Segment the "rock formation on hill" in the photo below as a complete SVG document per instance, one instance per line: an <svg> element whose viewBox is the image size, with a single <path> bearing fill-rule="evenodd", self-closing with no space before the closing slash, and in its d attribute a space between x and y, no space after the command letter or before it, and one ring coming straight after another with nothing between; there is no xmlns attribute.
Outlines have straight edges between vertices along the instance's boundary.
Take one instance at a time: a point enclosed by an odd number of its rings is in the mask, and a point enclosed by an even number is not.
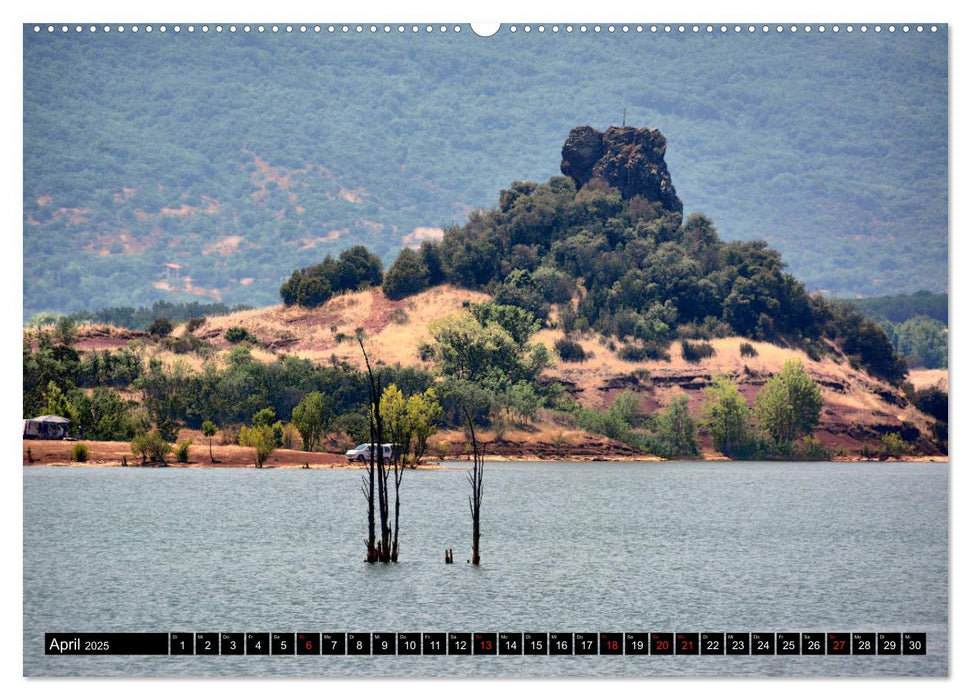
<svg viewBox="0 0 971 700"><path fill-rule="evenodd" d="M652 202L659 202L663 208L671 212L683 213L683 206L675 191L664 159L666 140L659 130L640 127L609 127L604 133L588 126L572 128L562 150L561 172L581 187L593 178L599 178L619 190L625 199L639 194Z"/></svg>

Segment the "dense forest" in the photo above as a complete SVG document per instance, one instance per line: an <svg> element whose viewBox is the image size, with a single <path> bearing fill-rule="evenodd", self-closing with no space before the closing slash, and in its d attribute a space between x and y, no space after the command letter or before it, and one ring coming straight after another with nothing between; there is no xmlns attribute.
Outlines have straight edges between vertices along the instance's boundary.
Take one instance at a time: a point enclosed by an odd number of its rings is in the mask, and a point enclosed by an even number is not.
<svg viewBox="0 0 971 700"><path fill-rule="evenodd" d="M896 350L913 367L948 368L948 298L946 294L934 294L924 289L911 295L894 295L850 300L853 305L882 326L893 343Z"/></svg>
<svg viewBox="0 0 971 700"><path fill-rule="evenodd" d="M562 329L561 347L570 347L570 334L592 331L621 343L619 357L633 361L665 359L671 342L735 335L793 345L816 359L837 349L873 375L899 385L908 371L904 360L896 353L883 328L851 305L812 294L785 268L781 254L762 241L722 242L711 218L695 213L683 220L683 207L664 162L666 139L658 130L614 126L602 133L589 127L573 128L563 148L563 173L544 183L516 182L500 193L497 208L473 211L465 225L448 227L441 243L424 242L418 250L404 249L383 277L377 260L360 246L342 252L339 259L295 271L280 290L284 303L313 307L326 301L332 289L354 289L381 283L388 298L401 298L443 282L491 293L497 305L519 309L533 321Z"/></svg>
<svg viewBox="0 0 971 700"><path fill-rule="evenodd" d="M356 244L366 244L388 267L404 245L416 246L493 201L494 193L511 180L544 182L557 171L549 156L578 122L601 127L622 121L659 126L670 140L669 166L684 200L713 218L724 241L765 240L791 263L790 271L811 289L845 296L946 288L947 172L946 35L790 35L508 34L482 40L466 31L441 35L215 34L36 34L24 27L24 314L146 306L158 301L264 305L274 302L286 276Z"/></svg>

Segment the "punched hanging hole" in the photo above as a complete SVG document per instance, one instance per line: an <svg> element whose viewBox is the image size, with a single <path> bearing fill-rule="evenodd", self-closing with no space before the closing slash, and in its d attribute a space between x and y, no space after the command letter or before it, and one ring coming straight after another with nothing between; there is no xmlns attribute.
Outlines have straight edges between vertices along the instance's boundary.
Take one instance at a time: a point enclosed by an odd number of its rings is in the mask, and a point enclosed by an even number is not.
<svg viewBox="0 0 971 700"><path fill-rule="evenodd" d="M501 23L473 23L470 25L472 30L477 36L484 37L488 37L492 36L498 32L501 26Z"/></svg>

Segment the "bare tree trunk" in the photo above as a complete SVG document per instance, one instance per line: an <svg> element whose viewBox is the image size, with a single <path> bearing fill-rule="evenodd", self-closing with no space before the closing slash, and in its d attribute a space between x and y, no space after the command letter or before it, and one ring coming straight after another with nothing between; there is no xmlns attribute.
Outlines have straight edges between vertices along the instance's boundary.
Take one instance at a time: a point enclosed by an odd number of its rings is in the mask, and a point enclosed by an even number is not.
<svg viewBox="0 0 971 700"><path fill-rule="evenodd" d="M393 456L394 473L395 493L395 515L391 556L392 562L397 562L398 556L399 518L400 514L400 486L405 466L402 462L402 457L400 456Z"/></svg>
<svg viewBox="0 0 971 700"><path fill-rule="evenodd" d="M482 478L484 465L482 455L480 454L472 420L468 411L464 409L466 418L469 428L473 454L473 470L468 473L468 479L472 489L472 495L468 498L473 522L472 553L471 563L477 567L480 563L479 543L480 539L480 523L482 492Z"/></svg>
<svg viewBox="0 0 971 700"><path fill-rule="evenodd" d="M379 544L376 548L375 538L376 534L376 527L374 510L375 498L375 477L380 475L376 474L375 449L375 442L380 443L380 431L373 408L375 404L376 384L366 352L364 348L362 339L358 337L366 365L369 379L372 409L369 413L369 423L370 449L367 477L362 487L368 506L368 538L366 542L366 562L373 563L380 560Z"/></svg>

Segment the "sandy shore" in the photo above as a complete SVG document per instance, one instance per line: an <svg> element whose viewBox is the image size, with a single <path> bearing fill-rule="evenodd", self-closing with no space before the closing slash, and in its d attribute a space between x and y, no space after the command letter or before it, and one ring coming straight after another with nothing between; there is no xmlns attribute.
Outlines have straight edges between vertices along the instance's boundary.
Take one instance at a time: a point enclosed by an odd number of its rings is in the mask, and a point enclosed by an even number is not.
<svg viewBox="0 0 971 700"><path fill-rule="evenodd" d="M71 451L76 442L64 441L23 440L23 466L118 467L141 467L139 458L132 455L129 442L82 441L88 447L88 458L83 462L71 461ZM167 467L180 468L255 468L254 449L234 445L212 445L212 459L207 443L191 445L188 462L179 463L170 455ZM284 449L276 449L265 463L263 468L292 469L364 469L365 463L351 463L341 454ZM502 454L486 454L485 460L492 463L513 462L586 462L596 461L659 462L664 460L652 455L612 454L567 454L553 457L546 455L541 457L527 453L522 455ZM947 456L904 456L891 461L947 463ZM705 451L699 461L728 461L721 454ZM833 461L846 462L868 462L889 461L857 457L838 457ZM434 458L423 461L419 469L444 469L438 460ZM469 455L447 455L445 461L470 461Z"/></svg>

